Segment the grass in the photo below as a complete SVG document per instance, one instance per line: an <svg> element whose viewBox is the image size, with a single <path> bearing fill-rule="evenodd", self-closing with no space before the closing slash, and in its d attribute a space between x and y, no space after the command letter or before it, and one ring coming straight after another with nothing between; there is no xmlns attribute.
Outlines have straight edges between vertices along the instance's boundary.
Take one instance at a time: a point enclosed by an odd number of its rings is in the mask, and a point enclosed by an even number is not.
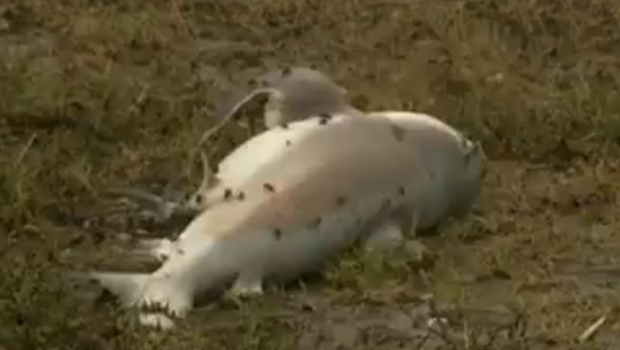
<svg viewBox="0 0 620 350"><path fill-rule="evenodd" d="M457 0L348 0L321 2L307 0L223 1L216 0L82 1L11 0L0 6L0 181L0 349L265 349L318 348L520 349L613 348L619 346L618 326L613 317L584 345L575 341L579 334L618 303L618 272L608 267L617 267L620 190L618 159L620 140L620 31L620 8L613 1L597 0ZM109 247L119 233L144 229L125 212L113 214L103 191L112 186L170 186L180 191L191 189L199 179L178 173L186 164L190 147L213 121L212 112L224 92L263 71L288 64L318 67L350 90L352 102L361 109L411 109L439 116L483 142L491 161L478 214L446 226L441 236L423 239L434 256L434 264L421 266L406 253L382 259L363 259L351 254L333 263L322 281L288 291L277 291L237 308L223 304L196 310L176 333L154 334L135 326L129 316L108 303L84 304L66 296L58 282L48 277L50 268L110 263ZM430 311L450 320L448 327L428 326L422 321ZM222 140L210 148L215 159L232 146ZM229 127L233 144L249 136ZM431 282L425 283L418 270L425 270ZM431 303L423 297L431 291L436 296Z"/></svg>

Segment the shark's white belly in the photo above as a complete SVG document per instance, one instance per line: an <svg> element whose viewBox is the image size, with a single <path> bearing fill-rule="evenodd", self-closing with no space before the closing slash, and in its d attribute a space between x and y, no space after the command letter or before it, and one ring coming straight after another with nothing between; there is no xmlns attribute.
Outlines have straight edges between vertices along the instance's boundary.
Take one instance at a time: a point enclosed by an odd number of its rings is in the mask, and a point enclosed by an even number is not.
<svg viewBox="0 0 620 350"><path fill-rule="evenodd" d="M206 236L188 235L176 242L177 251L183 252L172 255L156 274L168 276L182 282L177 284L189 286L194 296L213 288L221 288L221 283L232 280L243 275L251 275L260 280L274 280L281 282L297 278L301 274L319 269L329 257L350 244L364 234L368 223L390 213L385 206L386 195L378 193L366 196L364 200L359 200L322 216L320 222L312 222L283 229L277 232L272 229L261 228L248 232L239 232L225 236Z"/></svg>

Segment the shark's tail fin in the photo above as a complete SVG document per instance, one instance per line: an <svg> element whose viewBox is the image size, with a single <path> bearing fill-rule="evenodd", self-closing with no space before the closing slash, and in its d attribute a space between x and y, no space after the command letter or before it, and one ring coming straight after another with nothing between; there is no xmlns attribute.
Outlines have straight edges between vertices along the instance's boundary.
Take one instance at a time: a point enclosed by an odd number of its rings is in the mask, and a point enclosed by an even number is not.
<svg viewBox="0 0 620 350"><path fill-rule="evenodd" d="M80 273L72 272L65 275L71 281L74 287L74 292L80 296L89 298L93 298L93 292L92 287L99 287L104 289L116 296L123 305L128 306L132 306L139 301L143 287L150 275L146 273L129 273L107 272L96 272Z"/></svg>
<svg viewBox="0 0 620 350"><path fill-rule="evenodd" d="M91 272L89 274L91 278L99 282L100 285L107 290L118 297L123 304L128 305L132 305L138 301L140 297L142 289L146 282L149 274L143 273L127 273L105 272Z"/></svg>

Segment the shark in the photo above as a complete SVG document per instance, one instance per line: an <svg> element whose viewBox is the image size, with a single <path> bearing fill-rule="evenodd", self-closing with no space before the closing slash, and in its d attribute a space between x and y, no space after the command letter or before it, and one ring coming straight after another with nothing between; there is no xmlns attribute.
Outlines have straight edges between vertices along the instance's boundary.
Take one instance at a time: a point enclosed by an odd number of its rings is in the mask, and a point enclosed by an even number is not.
<svg viewBox="0 0 620 350"><path fill-rule="evenodd" d="M220 178L203 193L210 206L199 212L176 238L158 245L159 252L164 251L161 266L149 273L137 273L94 271L85 274L116 296L124 306L138 308L141 324L168 329L174 327L174 319L185 317L199 296L213 290L224 288L228 294L237 297L263 294L264 283L283 283L294 279L307 272L320 270L327 260L358 241L370 242L396 231L403 235L415 235L416 230L427 228L450 216L459 216L469 211L479 194L485 169L485 155L480 143L471 141L453 128L434 118L423 114L395 111L374 112L365 114L353 109L341 112L321 113L298 120L281 123L251 138L230 154L219 169Z"/></svg>

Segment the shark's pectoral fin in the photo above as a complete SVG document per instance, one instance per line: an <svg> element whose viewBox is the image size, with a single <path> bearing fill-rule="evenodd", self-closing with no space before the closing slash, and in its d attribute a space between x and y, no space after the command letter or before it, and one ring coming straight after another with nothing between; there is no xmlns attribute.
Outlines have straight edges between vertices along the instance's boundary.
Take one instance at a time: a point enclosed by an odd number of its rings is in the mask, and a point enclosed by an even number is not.
<svg viewBox="0 0 620 350"><path fill-rule="evenodd" d="M364 249L369 252L372 251L387 251L395 249L402 245L404 241L402 226L398 218L389 218L382 222L371 231L364 242Z"/></svg>
<svg viewBox="0 0 620 350"><path fill-rule="evenodd" d="M392 250L402 246L407 241L415 239L417 235L419 218L419 211L408 207L399 211L393 215L379 223L376 227L372 229L366 239L364 246L367 251L386 250Z"/></svg>
<svg viewBox="0 0 620 350"><path fill-rule="evenodd" d="M193 307L193 299L192 290L170 278L170 275L164 274L159 275L155 274L150 276L148 280L140 291L140 297L136 304L143 314L163 313L169 316L180 318L184 318L189 310Z"/></svg>
<svg viewBox="0 0 620 350"><path fill-rule="evenodd" d="M255 296L263 295L263 278L262 274L254 271L249 271L244 273L240 273L228 292L228 296L234 298L247 298Z"/></svg>
<svg viewBox="0 0 620 350"><path fill-rule="evenodd" d="M418 229L419 217L419 211L412 209L408 208L408 209L403 210L399 216L400 218L400 227L405 238L412 239L416 237Z"/></svg>

